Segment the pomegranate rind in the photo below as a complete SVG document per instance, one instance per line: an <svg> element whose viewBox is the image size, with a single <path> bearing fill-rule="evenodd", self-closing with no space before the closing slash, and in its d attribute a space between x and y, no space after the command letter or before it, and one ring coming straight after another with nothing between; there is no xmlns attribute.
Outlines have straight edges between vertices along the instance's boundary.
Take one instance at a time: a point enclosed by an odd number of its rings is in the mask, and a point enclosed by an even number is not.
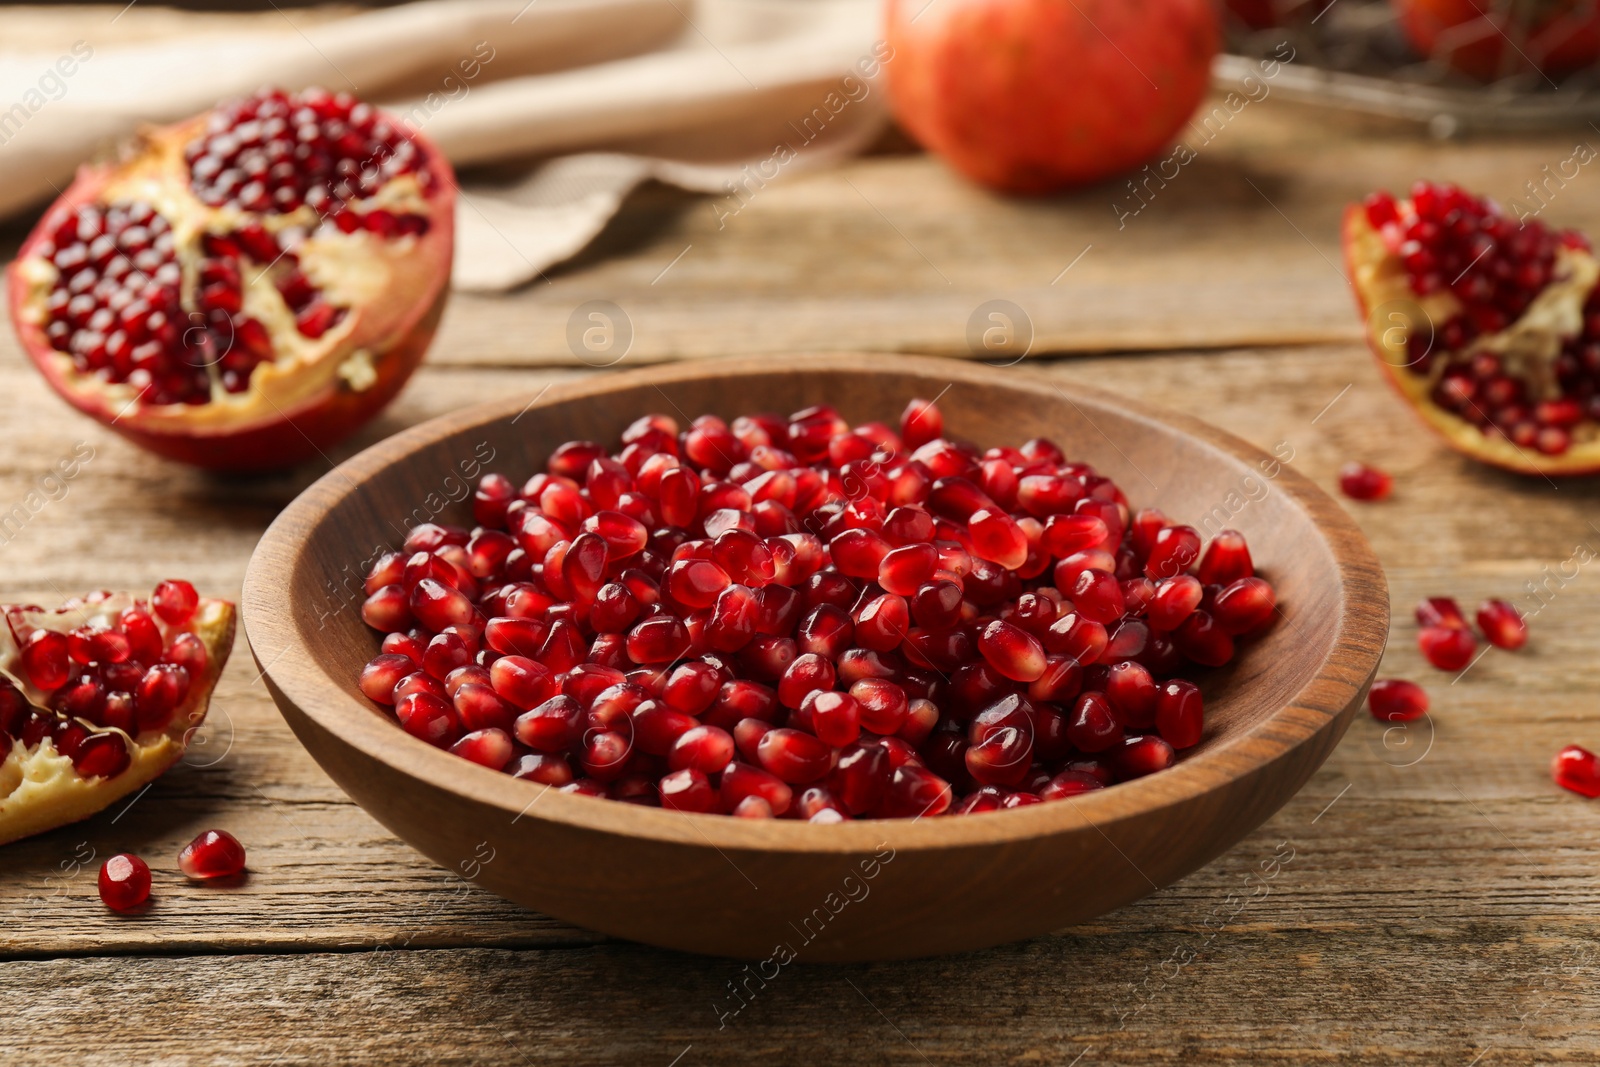
<svg viewBox="0 0 1600 1067"><path fill-rule="evenodd" d="M1413 411L1453 449L1476 460L1514 473L1558 477L1590 474L1600 471L1600 430L1590 423L1576 429L1571 449L1557 456L1522 448L1504 438L1485 435L1478 426L1436 406L1430 396L1438 374L1416 374L1406 369L1410 362L1406 340L1419 311L1426 321L1442 325L1461 311L1460 304L1447 289L1419 297L1411 289L1399 257L1390 251L1360 205L1349 205L1343 217L1342 242L1346 268L1369 345L1388 382ZM1600 262L1583 250L1564 247L1558 251L1557 276L1518 321L1500 333L1484 335L1473 342L1474 348L1503 344L1514 334L1547 336L1558 350L1561 337L1575 336L1581 328L1583 299L1600 280ZM1569 319L1565 329L1550 329L1547 322Z"/></svg>
<svg viewBox="0 0 1600 1067"><path fill-rule="evenodd" d="M135 443L165 457L208 469L243 472L280 469L308 459L347 436L389 404L421 363L447 303L454 244L455 175L444 155L396 115L383 114L423 150L433 190L424 197L414 174L395 177L376 196L353 203L356 208L383 207L427 216L427 233L381 240L362 230L352 234L316 232L298 249L302 269L337 305L349 308L342 321L315 340L302 336L293 327L293 315L262 271L247 288L245 310L273 331L275 360L256 365L247 391L232 395L215 386L208 404L142 405L136 388L77 371L68 355L54 349L46 335L45 301L57 275L54 266L36 252L76 208L87 203L141 198L167 216L179 241L181 263L188 269L197 257L195 246L202 231L224 232L247 220L258 221L271 232L293 226L314 227L318 216L309 206L279 215L247 215L231 207L212 208L190 191L183 148L205 126L206 114L172 126L143 130L121 162L82 166L71 186L40 218L8 271L8 307L23 349L54 390L74 407Z"/></svg>
<svg viewBox="0 0 1600 1067"><path fill-rule="evenodd" d="M1581 0L1526 6L1520 18L1514 5L1483 3L1479 0L1392 0L1403 34L1420 54L1444 62L1456 70L1485 82L1534 70L1557 77L1590 66L1600 54L1600 10Z"/></svg>
<svg viewBox="0 0 1600 1067"><path fill-rule="evenodd" d="M91 817L158 778L180 760L194 734L205 720L212 694L233 646L237 611L230 601L202 598L192 619L179 628L163 627L163 637L168 640L179 631L191 631L201 638L207 652L207 667L202 677L192 680L189 692L164 731L147 731L134 738L128 769L112 778L80 777L69 758L57 752L49 737L28 749L16 738L0 760L0 846ZM45 695L27 683L12 629L25 633L40 627L64 632L102 613L112 617L135 602L131 595L118 594L94 603L54 611L2 608L14 626L0 628L0 667L36 706L44 703Z"/></svg>

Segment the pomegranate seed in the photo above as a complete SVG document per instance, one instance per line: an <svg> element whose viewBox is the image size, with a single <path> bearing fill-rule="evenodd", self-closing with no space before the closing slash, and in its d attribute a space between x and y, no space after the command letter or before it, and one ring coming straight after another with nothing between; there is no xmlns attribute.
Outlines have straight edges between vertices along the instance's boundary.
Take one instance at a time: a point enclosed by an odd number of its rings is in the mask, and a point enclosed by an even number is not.
<svg viewBox="0 0 1600 1067"><path fill-rule="evenodd" d="M428 693L416 692L398 698L395 705L396 717L407 733L437 747L449 747L461 734L459 719L453 707L442 698Z"/></svg>
<svg viewBox="0 0 1600 1067"><path fill-rule="evenodd" d="M68 640L65 634L41 629L32 632L24 641L21 648L22 665L29 681L39 690L52 691L67 683L71 672L68 653Z"/></svg>
<svg viewBox="0 0 1600 1067"><path fill-rule="evenodd" d="M1123 736L1123 729L1105 696L1097 692L1088 692L1077 698L1066 727L1066 736L1073 746L1085 753L1098 753L1106 750L1119 742Z"/></svg>
<svg viewBox="0 0 1600 1067"><path fill-rule="evenodd" d="M669 614L655 616L641 621L628 633L626 645L628 655L636 664L660 664L669 663L683 655L688 649L690 641L688 632L681 620Z"/></svg>
<svg viewBox="0 0 1600 1067"><path fill-rule="evenodd" d="M1160 737L1146 735L1126 737L1108 753L1110 765L1119 780L1127 780L1147 775L1171 767L1176 758L1173 746Z"/></svg>
<svg viewBox="0 0 1600 1067"><path fill-rule="evenodd" d="M1043 674L1046 664L1044 648L1036 638L1021 629L1006 622L996 620L984 629L978 640L978 649L988 663L1004 676L1018 682L1032 682Z"/></svg>
<svg viewBox="0 0 1600 1067"><path fill-rule="evenodd" d="M513 744L509 735L502 729L490 728L467 733L450 748L450 752L487 768L498 771L504 769L513 756Z"/></svg>
<svg viewBox="0 0 1600 1067"><path fill-rule="evenodd" d="M1156 587L1147 609L1149 624L1156 629L1168 631L1176 629L1194 612L1201 602L1204 592L1203 585L1198 578L1188 575L1180 575L1162 580Z"/></svg>
<svg viewBox="0 0 1600 1067"><path fill-rule="evenodd" d="M667 753L668 766L675 770L693 768L707 775L720 774L733 760L735 753L735 740L728 732L715 726L696 725L679 735Z"/></svg>
<svg viewBox="0 0 1600 1067"><path fill-rule="evenodd" d="M1426 598L1419 603L1415 611L1415 617L1419 626L1424 628L1443 627L1458 629L1467 629L1467 623L1458 603L1452 598L1442 597Z"/></svg>
<svg viewBox="0 0 1600 1067"><path fill-rule="evenodd" d="M154 664L140 678L133 695L135 713L139 730L163 730L171 721L174 713L188 695L191 679L188 670L175 664ZM409 661L405 661L406 670L392 672L393 678L389 692L409 670ZM390 659L381 655L378 659Z"/></svg>
<svg viewBox="0 0 1600 1067"><path fill-rule="evenodd" d="M150 871L146 863L136 855L124 853L112 856L102 865L98 880L98 892L103 903L114 912L131 912L146 903L150 895L151 881Z"/></svg>
<svg viewBox="0 0 1600 1067"><path fill-rule="evenodd" d="M514 725L516 739L530 748L547 753L561 752L571 746L580 733L585 710L572 698L563 694L554 696L516 718Z"/></svg>
<svg viewBox="0 0 1600 1067"><path fill-rule="evenodd" d="M1244 537L1237 531L1229 529L1219 532L1207 548L1196 570L1196 578L1205 585L1228 585L1241 579L1254 576L1253 561Z"/></svg>
<svg viewBox="0 0 1600 1067"><path fill-rule="evenodd" d="M1078 771L1066 770L1052 777L1047 785L1039 791L1039 798L1047 801L1064 799L1103 788L1105 784L1092 775Z"/></svg>
<svg viewBox="0 0 1600 1067"><path fill-rule="evenodd" d="M1105 571L1091 568L1080 572L1069 593L1078 615L1088 620L1102 624L1114 622L1121 617L1125 608L1125 600L1120 585L1113 576Z"/></svg>
<svg viewBox="0 0 1600 1067"><path fill-rule="evenodd" d="M837 749L854 743L860 735L862 721L861 706L855 697L847 693L823 692L816 694L809 707L813 732L818 739Z"/></svg>
<svg viewBox="0 0 1600 1067"><path fill-rule="evenodd" d="M1250 633L1261 628L1271 621L1276 609L1275 595L1271 586L1261 578L1251 577L1238 580L1216 594L1212 615L1221 630L1230 635Z"/></svg>
<svg viewBox="0 0 1600 1067"><path fill-rule="evenodd" d="M834 754L832 747L812 735L797 730L779 727L769 731L762 737L758 745L758 760L764 769L788 784L803 784L818 781L832 769Z"/></svg>
<svg viewBox="0 0 1600 1067"><path fill-rule="evenodd" d="M1381 721L1410 721L1422 717L1429 710L1429 699L1426 692L1414 683L1402 680L1380 680L1373 683L1368 694L1368 707L1373 717Z"/></svg>
<svg viewBox="0 0 1600 1067"><path fill-rule="evenodd" d="M1527 639L1527 627L1525 621L1515 607L1505 600L1493 599L1482 603L1477 610L1476 619L1479 629L1491 644L1503 649L1514 650L1524 646Z"/></svg>
<svg viewBox="0 0 1600 1067"><path fill-rule="evenodd" d="M974 555L1014 571L1026 562L1028 551L1027 539L1016 521L1003 512L991 507L983 507L972 513L968 521L968 533L972 541Z"/></svg>
<svg viewBox="0 0 1600 1067"><path fill-rule="evenodd" d="M952 790L946 781L927 770L912 764L904 764L895 769L878 805L872 815L884 818L916 818L939 815L949 808L953 800Z"/></svg>
<svg viewBox="0 0 1600 1067"><path fill-rule="evenodd" d="M1418 636L1418 648L1434 667L1447 671L1459 671L1467 665L1476 651L1476 640L1470 631L1452 626L1437 626L1420 629Z"/></svg>
<svg viewBox="0 0 1600 1067"><path fill-rule="evenodd" d="M1600 797L1600 758L1588 750L1576 745L1571 745L1562 749L1552 760L1551 769L1552 780L1562 787L1589 798Z"/></svg>
<svg viewBox="0 0 1600 1067"><path fill-rule="evenodd" d="M1159 695L1155 681L1148 668L1131 660L1112 664L1106 674L1104 685L1105 695L1120 722L1126 727L1144 731L1157 723L1157 707L1168 687L1163 687ZM1192 683L1182 682L1192 690ZM1178 747L1187 747L1173 742Z"/></svg>
<svg viewBox="0 0 1600 1067"><path fill-rule="evenodd" d="M730 764L722 773L719 789L720 800L724 806L738 814L740 806L748 799L759 799L768 806L768 815L782 815L788 811L793 799L792 789L781 778L769 772L747 764L735 762ZM746 813L743 817L754 817Z"/></svg>
<svg viewBox="0 0 1600 1067"><path fill-rule="evenodd" d="M1144 568L1145 576L1154 580L1173 577L1186 571L1198 561L1201 543L1199 535L1193 528L1185 526L1171 526L1163 529L1156 535Z"/></svg>
<svg viewBox="0 0 1600 1067"><path fill-rule="evenodd" d="M1103 625L1075 613L1068 613L1051 625L1044 638L1044 646L1049 653L1067 656L1085 666L1099 661L1108 643L1107 631Z"/></svg>
<svg viewBox="0 0 1600 1067"><path fill-rule="evenodd" d="M942 414L932 401L918 398L910 401L902 414L900 422L900 436L907 449L914 450L942 437L944 425Z"/></svg>
<svg viewBox="0 0 1600 1067"><path fill-rule="evenodd" d="M1203 701L1199 688L1192 683L1182 679L1171 679L1160 687L1154 723L1161 738L1176 750L1192 747L1200 742L1203 730Z"/></svg>
<svg viewBox="0 0 1600 1067"><path fill-rule="evenodd" d="M705 773L692 767L685 767L674 771L661 778L658 784L659 795L662 807L672 810L691 813L706 813L714 810L718 801L717 794Z"/></svg>
<svg viewBox="0 0 1600 1067"><path fill-rule="evenodd" d="M849 529L839 534L830 541L829 549L834 565L840 573L850 577L876 579L891 546L879 535L866 529Z"/></svg>
<svg viewBox="0 0 1600 1067"><path fill-rule="evenodd" d="M169 625L180 626L191 619L199 604L199 595L192 584L182 580L165 580L157 585L151 599L151 605L158 616Z"/></svg>
<svg viewBox="0 0 1600 1067"><path fill-rule="evenodd" d="M1213 667L1222 666L1232 659L1234 652L1234 643L1231 636L1205 611L1195 611L1173 634L1174 643L1181 653L1198 664Z"/></svg>
<svg viewBox="0 0 1600 1067"><path fill-rule="evenodd" d="M226 831L208 830L197 837L180 852L178 860L181 871L190 879L205 880L232 877L241 873L246 867L246 851L237 839Z"/></svg>
<svg viewBox="0 0 1600 1067"><path fill-rule="evenodd" d="M1341 467L1338 476L1341 491L1350 498L1363 501L1378 501L1386 499L1391 494L1393 479L1389 474L1377 469L1358 462L1350 462Z"/></svg>
<svg viewBox="0 0 1600 1067"><path fill-rule="evenodd" d="M778 698L785 707L799 708L807 694L813 691L831 689L836 681L836 672L832 663L824 657L813 653L798 656L786 669L778 685Z"/></svg>

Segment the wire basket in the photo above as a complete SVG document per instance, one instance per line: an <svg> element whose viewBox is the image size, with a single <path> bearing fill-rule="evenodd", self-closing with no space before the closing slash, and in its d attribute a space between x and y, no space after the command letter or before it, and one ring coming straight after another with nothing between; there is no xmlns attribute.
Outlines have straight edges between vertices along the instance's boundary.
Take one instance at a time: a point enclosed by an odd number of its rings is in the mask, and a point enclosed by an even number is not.
<svg viewBox="0 0 1600 1067"><path fill-rule="evenodd" d="M1455 71L1443 58L1421 58L1408 40L1389 0L1258 0L1296 13L1277 26L1253 30L1235 17L1228 19L1227 52L1216 59L1212 74L1219 87L1258 93L1264 81L1285 97L1344 110L1411 121L1424 125L1436 136L1444 139L1469 132L1545 130L1592 126L1600 121L1600 65L1557 76L1546 75L1520 61L1520 70L1486 84ZM1588 21L1597 0L1573 5L1575 20ZM1459 30L1462 35L1500 32L1488 24ZM1526 0L1477 0L1485 9ZM1506 55L1521 55L1517 41L1505 38ZM1546 33L1539 43L1547 48L1552 42Z"/></svg>

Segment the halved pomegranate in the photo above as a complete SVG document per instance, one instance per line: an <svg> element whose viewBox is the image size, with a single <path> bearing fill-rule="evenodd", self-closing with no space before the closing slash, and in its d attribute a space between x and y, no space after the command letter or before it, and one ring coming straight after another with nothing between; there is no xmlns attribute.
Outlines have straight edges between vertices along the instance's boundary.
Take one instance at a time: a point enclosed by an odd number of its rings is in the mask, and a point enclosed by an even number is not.
<svg viewBox="0 0 1600 1067"><path fill-rule="evenodd" d="M445 158L399 119L342 93L265 91L169 127L146 129L116 163L86 166L30 234L10 272L9 307L24 348L54 389L75 407L160 455L213 469L256 470L288 466L345 437L392 399L420 362L444 308L453 247L454 175Z"/></svg>
<svg viewBox="0 0 1600 1067"><path fill-rule="evenodd" d="M186 582L163 582L149 602L127 594L93 593L49 611L35 606L2 606L6 625L0 628L0 845L89 817L153 780L177 762L207 712L211 694L231 650L236 619L233 603L198 597Z"/></svg>
<svg viewBox="0 0 1600 1067"><path fill-rule="evenodd" d="M1418 183L1405 201L1380 191L1344 213L1343 244L1351 281L1377 360L1402 397L1454 448L1478 460L1513 471L1551 475L1585 474L1600 469L1600 267L1586 239L1573 231L1552 231L1534 218L1518 222L1493 203L1446 184Z"/></svg>

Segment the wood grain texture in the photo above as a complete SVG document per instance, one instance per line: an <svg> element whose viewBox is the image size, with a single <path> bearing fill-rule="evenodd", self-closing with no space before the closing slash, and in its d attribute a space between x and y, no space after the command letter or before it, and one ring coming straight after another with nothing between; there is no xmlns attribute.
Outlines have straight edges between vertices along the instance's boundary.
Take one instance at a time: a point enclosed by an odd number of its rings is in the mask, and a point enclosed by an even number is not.
<svg viewBox="0 0 1600 1067"><path fill-rule="evenodd" d="M1374 186L1445 175L1508 200L1570 154L1579 134L1436 146L1268 102L1248 108L1169 192L1118 232L1106 190L1009 207L959 189L1002 228L988 232L947 216L951 182L934 162L891 154L765 192L721 230L705 202L654 189L633 200L593 254L512 296L454 299L429 363L387 415L330 458L468 402L575 377L563 327L579 300L650 301L629 364L672 354L873 347L964 351L965 306L871 209L848 207L854 182L943 269L985 279L1053 278L1091 238L1072 229L1078 216L1139 243L1098 245L1049 291L1064 291L1091 264L1147 296L1073 301L1068 330L1045 348L1090 352L1145 329L1162 354L1072 360L1045 368L1206 418L1269 450L1287 441L1294 467L1327 487L1345 459L1383 462L1398 478L1393 501L1348 508L1372 540L1390 580L1396 624L1382 674L1422 681L1434 696L1432 720L1394 733L1363 717L1299 796L1235 849L1170 888L1086 926L985 953L921 963L789 970L722 1031L709 1001L740 975L729 966L611 942L502 903L422 859L352 805L293 740L244 655L235 656L218 692L213 729L230 718L234 744L214 766L177 768L131 808L0 851L0 1053L16 1064L278 1062L485 1062L672 1063L720 1062L963 1063L1098 1063L1593 1063L1600 1059L1600 898L1595 806L1551 785L1547 760L1564 743L1600 744L1594 713L1600 592L1592 567L1560 573L1579 545L1600 551L1600 484L1535 482L1485 471L1442 449L1382 386L1362 347L1334 254L1339 206ZM0 544L0 599L39 600L93 586L143 587L184 574L215 595L237 595L249 553L271 517L326 468L224 483L158 463L66 411L24 363L0 329L0 505L13 506L81 439L97 449L83 475ZM1507 596L1529 610L1528 581L1543 587L1526 650L1489 653L1453 685L1416 653L1410 607L1424 595ZM157 867L158 908L131 923L105 913L94 898L93 870L67 872L80 841L104 854L135 846ZM238 889L188 887L175 877L176 849L212 824L241 832L255 873ZM1547 220L1600 230L1588 169L1552 200ZM1284 840L1297 850L1261 898L1247 882ZM208 1027L173 1025L194 1003L216 1007ZM1185 298L1195 279L1210 279L1211 302ZM1239 217L1253 221L1248 242L1225 235ZM1262 318L1292 330L1263 337ZM1239 338L1283 347L1237 350ZM687 243L696 247L650 286Z"/></svg>

